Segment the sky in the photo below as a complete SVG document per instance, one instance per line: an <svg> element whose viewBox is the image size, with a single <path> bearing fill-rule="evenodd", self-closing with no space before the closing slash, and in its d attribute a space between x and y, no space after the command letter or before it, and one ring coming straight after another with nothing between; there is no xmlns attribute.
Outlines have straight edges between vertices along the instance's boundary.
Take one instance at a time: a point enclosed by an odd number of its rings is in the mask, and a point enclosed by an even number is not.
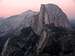
<svg viewBox="0 0 75 56"><path fill-rule="evenodd" d="M40 9L40 4L52 3L57 5L66 13L70 20L71 19L75 19L75 0L0 0L0 16L10 16L22 13L23 12L28 10L39 11Z"/></svg>

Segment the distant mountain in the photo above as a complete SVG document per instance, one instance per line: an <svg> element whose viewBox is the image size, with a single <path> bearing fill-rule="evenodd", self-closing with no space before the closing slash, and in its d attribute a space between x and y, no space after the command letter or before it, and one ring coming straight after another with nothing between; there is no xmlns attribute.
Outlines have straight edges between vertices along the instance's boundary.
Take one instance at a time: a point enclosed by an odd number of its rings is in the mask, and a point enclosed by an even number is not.
<svg viewBox="0 0 75 56"><path fill-rule="evenodd" d="M2 36L8 33L9 31L9 33L14 31L17 30L19 29L17 28L21 28L25 26L26 27L31 25L28 24L31 24L31 19L29 18L33 16L33 14L34 14L36 13L30 10L28 11L27 11L19 15L12 16L7 18L6 19L1 21L0 24L0 36Z"/></svg>
<svg viewBox="0 0 75 56"><path fill-rule="evenodd" d="M35 49L30 46L32 46L34 45L32 44L37 45L37 49L43 48L48 40L48 36L47 35L51 33L51 34L55 34L57 35L58 34L59 35L57 32L61 33L61 37L63 35L64 37L63 32L66 34L65 32L67 32L71 31L68 29L71 29L71 26L69 21L66 15L57 5L51 4L42 4L39 12L35 12L31 10L29 10L18 15L13 16L9 17L4 20L3 19L0 23L0 42L3 47L4 45L3 53L2 51L3 56L6 55L6 56L10 56L9 53L10 55L10 51L7 50L12 49L8 46L12 46L13 42L15 47L16 44L17 46L17 42L15 44L15 41L17 41L21 43L23 46L22 46L23 48L25 44L27 45L24 47L28 48L26 50L28 50L26 53L27 54L28 53L30 49ZM40 36L38 40L39 40L37 44L33 44L37 42L36 41L37 36ZM22 54L22 55L20 53L20 56L25 55L24 54L25 52L25 49L23 53ZM28 41L26 40L24 40L24 38L28 39ZM21 46L18 42L18 44L20 47L21 48ZM32 43L30 44L31 45L25 43ZM20 50L19 48L19 50L15 49L17 50L16 52ZM67 33L68 36L69 33ZM53 35L51 36L53 37L54 37ZM14 40L14 41L12 40L13 38ZM12 41L12 42L10 41L11 39ZM22 41L23 39L24 41L24 42ZM6 43L5 44L5 45L2 44ZM19 53L20 52L16 53L19 54ZM11 53L12 55L12 50ZM48 35L50 36L52 35ZM56 37L58 36L54 36ZM34 40L33 38L34 36ZM32 52L31 50L30 52ZM13 55L15 55L14 53ZM9 43L11 44L8 44Z"/></svg>
<svg viewBox="0 0 75 56"><path fill-rule="evenodd" d="M5 19L9 17L10 16L0 16L0 21Z"/></svg>
<svg viewBox="0 0 75 56"><path fill-rule="evenodd" d="M75 20L71 20L70 22L73 29L75 29Z"/></svg>
<svg viewBox="0 0 75 56"><path fill-rule="evenodd" d="M9 17L6 19L0 22L0 36L2 36L8 33L9 32L11 32L16 31L17 33L18 28L20 31L20 28L25 27L32 26L33 30L37 33L40 33L42 29L44 24L49 24L49 25L53 24L58 27L71 28L69 21L67 18L67 17L63 11L57 6L53 4L45 4L47 5L42 4L40 10L40 12L36 12L29 10L27 11L22 13L22 14Z"/></svg>
<svg viewBox="0 0 75 56"><path fill-rule="evenodd" d="M0 20L6 19L4 17L0 17Z"/></svg>

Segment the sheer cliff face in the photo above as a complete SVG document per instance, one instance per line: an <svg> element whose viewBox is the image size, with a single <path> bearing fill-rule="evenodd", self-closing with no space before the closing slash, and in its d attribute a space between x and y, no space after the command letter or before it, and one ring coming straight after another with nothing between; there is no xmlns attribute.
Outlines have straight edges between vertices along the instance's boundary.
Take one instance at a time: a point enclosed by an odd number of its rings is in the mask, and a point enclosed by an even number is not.
<svg viewBox="0 0 75 56"><path fill-rule="evenodd" d="M70 24L67 17L63 11L57 6L52 4L45 4L47 5L42 4L40 10L40 20L42 20L44 24L50 24L48 25L53 24L58 27L70 28Z"/></svg>
<svg viewBox="0 0 75 56"><path fill-rule="evenodd" d="M40 33L41 31L41 30L45 27L43 26L48 24L49 26L53 25L57 27L70 28L71 28L71 26L67 17L65 13L57 6L53 4L42 4L40 10L39 14L38 14L34 16L34 20L31 20L35 22L32 24L34 29L36 33Z"/></svg>
<svg viewBox="0 0 75 56"><path fill-rule="evenodd" d="M42 30L43 29L45 24L48 24L50 27L52 23L53 24L58 27L71 28L68 20L66 15L65 14L58 6L51 4L42 4L40 10L40 12L35 12L30 10L19 15L12 16L8 18L7 19L2 21L1 23L0 21L0 35L4 35L9 32L13 32L13 31L22 29L23 27L27 27L31 26L35 33L40 34Z"/></svg>

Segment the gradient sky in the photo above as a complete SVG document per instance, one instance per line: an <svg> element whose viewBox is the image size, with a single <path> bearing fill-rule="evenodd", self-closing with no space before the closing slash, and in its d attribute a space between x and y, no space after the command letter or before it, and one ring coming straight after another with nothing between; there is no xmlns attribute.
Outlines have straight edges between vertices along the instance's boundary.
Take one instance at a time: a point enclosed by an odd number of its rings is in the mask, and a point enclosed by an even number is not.
<svg viewBox="0 0 75 56"><path fill-rule="evenodd" d="M30 9L35 11L39 11L40 5L40 4L45 3L45 4L48 3L53 3L57 5L61 8L62 8L63 11L67 14L69 18L74 19L75 19L75 0L0 0L0 16L9 16L21 13L22 12Z"/></svg>

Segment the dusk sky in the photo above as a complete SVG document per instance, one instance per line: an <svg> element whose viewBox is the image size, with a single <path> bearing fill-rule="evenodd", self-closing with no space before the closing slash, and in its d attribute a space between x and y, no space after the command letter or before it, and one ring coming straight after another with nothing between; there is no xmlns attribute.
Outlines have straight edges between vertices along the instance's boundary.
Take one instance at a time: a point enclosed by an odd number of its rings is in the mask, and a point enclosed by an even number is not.
<svg viewBox="0 0 75 56"><path fill-rule="evenodd" d="M75 19L75 0L0 0L0 16L9 16L13 15L18 14L24 11L30 10L30 9L35 11L39 11L40 5L40 4L45 3L45 4L48 3L52 3L57 5L61 8L62 8L63 11L67 14L69 18L74 19Z"/></svg>

